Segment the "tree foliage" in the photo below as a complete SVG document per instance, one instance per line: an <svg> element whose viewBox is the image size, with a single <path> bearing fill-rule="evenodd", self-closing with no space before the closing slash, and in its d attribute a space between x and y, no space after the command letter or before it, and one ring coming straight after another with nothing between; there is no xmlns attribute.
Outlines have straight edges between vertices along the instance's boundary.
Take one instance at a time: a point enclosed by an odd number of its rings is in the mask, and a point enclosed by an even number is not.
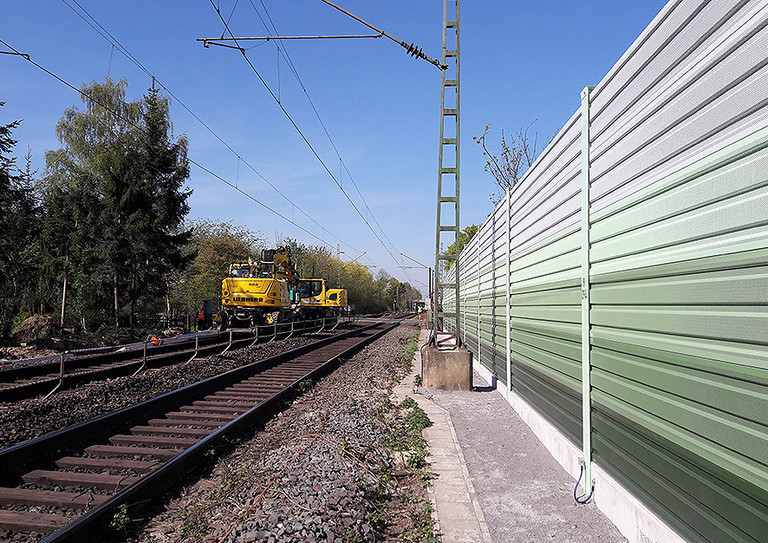
<svg viewBox="0 0 768 543"><path fill-rule="evenodd" d="M288 239L284 242L291 248L293 259L302 278L324 278L328 288L343 288L348 290L348 302L358 314L378 313L395 309L405 310L408 302L422 298L420 292L409 284L400 282L382 270L377 273L375 278L367 267L357 262L345 262L331 249L325 246L313 246L305 245L293 239ZM397 293L397 303L394 301Z"/></svg>
<svg viewBox="0 0 768 543"><path fill-rule="evenodd" d="M258 232L254 232L244 227L234 225L230 222L217 222L210 220L199 220L190 222L191 238L185 249L187 258L192 264L179 274L173 290L175 302L185 307L195 310L201 309L205 300L213 300L216 306L220 301L222 280L228 272L230 264L240 261L255 260L259 258L261 250L265 247L265 241Z"/></svg>
<svg viewBox="0 0 768 543"><path fill-rule="evenodd" d="M12 136L20 120L0 125L0 336L7 336L13 323L35 312L57 315L62 326L87 328L91 332L102 326L142 326L138 318L178 308L190 313L201 309L204 300L220 301L221 282L232 262L259 258L266 241L260 233L226 222L199 220L185 223L191 191L184 185L190 175L187 138L173 136L168 99L152 88L138 101L126 100L127 82L109 80L82 85L82 106L67 108L55 129L61 147L45 152L46 167L40 178L31 169L29 152L21 169L12 153L17 143ZM357 262L343 261L334 250L286 239L302 277L324 278L329 288L347 288L350 302L360 314L406 308L409 301L422 298L418 290L379 271L375 278L368 268Z"/></svg>
<svg viewBox="0 0 768 543"><path fill-rule="evenodd" d="M34 183L29 165L32 158L28 154L26 158L26 167L23 171L17 167L15 158L11 153L17 142L12 138L12 131L21 123L17 120L0 126L0 256L0 327L0 335L9 331L13 318L20 314L28 314L33 312L39 304L41 294L38 282L35 278L40 274L40 262L34 257L38 246L39 220L40 209L34 193ZM0 108L5 104L1 101Z"/></svg>
<svg viewBox="0 0 768 543"><path fill-rule="evenodd" d="M40 184L44 211L41 256L60 284L62 323L65 319L68 306L78 320L85 318L96 324L133 325L138 311L146 312L163 307L157 303L168 293L170 274L184 264L183 247L191 234L181 226L189 208L187 200L192 192L183 186L189 175L186 138L173 139L167 99L152 89L138 102L125 101L126 82L107 79L104 83L92 82L81 88L84 110L73 107L66 110L55 131L63 147L46 153L46 172Z"/></svg>
<svg viewBox="0 0 768 543"><path fill-rule="evenodd" d="M444 253L448 255L456 255L458 256L466 245L477 233L480 225L474 224L466 227L459 232L458 247L458 252L457 250L457 242L452 243ZM448 260L446 263L446 270L449 270L453 265L454 260Z"/></svg>
<svg viewBox="0 0 768 543"><path fill-rule="evenodd" d="M529 135L529 131L535 121L522 128L512 136L508 137L501 130L500 147L500 152L497 156L488 148L487 141L490 129L490 124L485 126L483 134L479 136L473 136L473 140L482 147L483 154L487 159L484 170L492 175L498 187L496 192L488 196L495 205L503 199L507 191L512 189L525 173L535 160L538 152L538 134L534 133L532 140Z"/></svg>

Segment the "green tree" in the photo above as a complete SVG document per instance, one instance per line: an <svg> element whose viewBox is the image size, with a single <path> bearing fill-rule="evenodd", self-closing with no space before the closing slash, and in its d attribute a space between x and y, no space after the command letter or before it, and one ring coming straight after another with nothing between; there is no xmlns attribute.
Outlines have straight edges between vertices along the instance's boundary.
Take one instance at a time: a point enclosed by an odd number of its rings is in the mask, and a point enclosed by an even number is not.
<svg viewBox="0 0 768 543"><path fill-rule="evenodd" d="M183 228L183 220L190 210L187 201L192 191L183 187L189 175L189 163L187 159L187 139L182 137L172 142L168 102L167 98L160 96L157 90L151 89L144 99L144 131L139 139L140 143L137 150L125 154L129 158L129 177L133 182L128 184L116 209L128 208L132 212L124 218L126 226L124 234L130 247L128 265L127 290L130 307L130 324L133 325L137 306L141 301L153 301L168 294L170 274L185 265L186 258L182 249L190 239L191 231ZM121 199L133 199L129 204Z"/></svg>
<svg viewBox="0 0 768 543"><path fill-rule="evenodd" d="M458 255L470 240L476 235L479 230L479 225L473 224L466 227L459 232L458 246L458 250L457 252L456 242L452 243L444 253L448 255ZM454 261L449 259L446 263L446 270L449 270L452 266Z"/></svg>
<svg viewBox="0 0 768 543"><path fill-rule="evenodd" d="M0 126L0 255L0 334L5 335L9 330L13 319L21 312L31 313L36 310L36 291L37 263L34 257L34 249L37 237L39 208L33 192L34 181L29 166L23 172L16 167L16 158L10 155L17 142L12 138L12 132L21 122L15 121L8 124ZM4 102L0 102L0 107L4 106Z"/></svg>
<svg viewBox="0 0 768 543"><path fill-rule="evenodd" d="M14 186L17 178L14 174L15 166L15 158L10 154L17 142L12 137L12 131L19 125L21 121L14 121L6 125L0 125L0 252L3 256L0 260L0 325L2 325L3 331L7 333L14 310L13 295L14 272L15 264L13 257L15 250L15 231L14 208L16 197ZM4 101L0 103L0 107L5 105Z"/></svg>
<svg viewBox="0 0 768 543"><path fill-rule="evenodd" d="M185 249L185 260L192 262L185 271L177 275L173 291L176 302L187 308L201 309L204 300L220 301L222 280L228 272L230 263L240 261L255 260L259 258L261 250L264 246L264 240L259 234L244 227L234 225L230 222L217 222L209 220L198 220L190 223L191 238Z"/></svg>
<svg viewBox="0 0 768 543"><path fill-rule="evenodd" d="M167 100L152 89L141 101L126 102L126 81L107 80L103 83L92 82L81 89L85 110L73 107L66 110L56 129L62 148L46 153L46 170L41 189L44 201L52 206L46 213L47 256L56 266L62 293L62 322L70 294L81 316L104 322L104 307L110 307L112 324L119 326L123 317L134 326L137 310L157 309L159 300L166 298L171 272L184 263L182 248L191 234L182 228L183 219L189 211L187 200L192 191L183 189L189 170L186 138L173 139ZM66 216L75 221L67 232L56 232L56 225Z"/></svg>

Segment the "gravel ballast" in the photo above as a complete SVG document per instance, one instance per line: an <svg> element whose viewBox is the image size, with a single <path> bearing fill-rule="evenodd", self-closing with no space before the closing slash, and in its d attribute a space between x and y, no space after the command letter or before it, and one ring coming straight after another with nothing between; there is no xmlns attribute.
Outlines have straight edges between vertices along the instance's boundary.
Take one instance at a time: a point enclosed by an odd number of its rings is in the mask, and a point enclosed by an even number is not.
<svg viewBox="0 0 768 543"><path fill-rule="evenodd" d="M425 452L419 446L421 427L408 426L419 408L392 405L391 389L411 365L404 360L405 344L413 340L415 328L402 325L370 345L313 386L255 432L254 436L233 447L233 451L203 470L208 476L195 475L190 486L172 491L174 497L141 519L133 519L127 529L127 540L136 543L191 541L264 542L434 541L426 484L429 476L422 461Z"/></svg>
<svg viewBox="0 0 768 543"><path fill-rule="evenodd" d="M16 402L0 403L0 427L4 428L0 436L0 449L31 439L76 423L96 417L202 380L248 363L317 341L317 337L300 336L295 338L270 343L258 344L248 348L231 351L222 356L213 356L167 367L147 370L134 377L128 376L90 383L76 389L57 392L46 400L37 398Z"/></svg>

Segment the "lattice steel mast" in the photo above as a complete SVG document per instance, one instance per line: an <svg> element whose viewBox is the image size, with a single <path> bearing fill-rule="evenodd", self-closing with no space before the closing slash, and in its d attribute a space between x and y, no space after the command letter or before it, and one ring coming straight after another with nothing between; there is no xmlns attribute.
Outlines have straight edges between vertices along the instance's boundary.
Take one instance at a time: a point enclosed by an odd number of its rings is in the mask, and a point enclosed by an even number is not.
<svg viewBox="0 0 768 543"><path fill-rule="evenodd" d="M435 332L443 329L446 319L455 319L455 332L456 344L460 344L460 313L458 248L459 243L460 175L459 161L460 149L460 36L459 32L460 10L460 0L444 0L442 54L442 69L439 145L435 274L434 325ZM455 309L450 312L443 311L442 303L444 290L454 290ZM445 265L447 261L452 261L455 272L454 279L444 283ZM440 246L448 247L451 243L455 243L456 253L452 255L444 254ZM443 213L444 204L448 209L448 213Z"/></svg>

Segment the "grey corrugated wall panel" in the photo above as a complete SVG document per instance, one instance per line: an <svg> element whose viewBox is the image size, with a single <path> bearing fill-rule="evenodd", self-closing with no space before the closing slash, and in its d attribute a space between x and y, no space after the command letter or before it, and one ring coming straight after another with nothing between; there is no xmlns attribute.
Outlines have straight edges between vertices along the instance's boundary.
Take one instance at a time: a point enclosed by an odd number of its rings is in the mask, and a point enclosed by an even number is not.
<svg viewBox="0 0 768 543"><path fill-rule="evenodd" d="M602 84L596 88L591 110L595 112L592 129L597 134L591 141L593 210L597 211L741 138L756 126L764 126L768 117L768 60L764 52L768 49L768 7L762 2L740 2L719 0L698 11L688 24L688 32L680 32L677 27L662 25L658 31L667 41L657 57L629 81L613 78L602 90ZM611 103L601 110L603 98L611 96Z"/></svg>
<svg viewBox="0 0 768 543"><path fill-rule="evenodd" d="M580 134L579 130L580 114L577 113L562 130L560 136L553 141L554 146L549 153L539 158L512 191L511 244L514 253L524 251L579 221L579 164Z"/></svg>
<svg viewBox="0 0 768 543"><path fill-rule="evenodd" d="M593 460L689 542L760 542L768 532L768 242L768 46L768 1L699 1L678 0L669 3L591 93L589 107L590 208L590 321ZM461 255L463 313L468 345L482 365L501 378L506 376L506 285L510 281L512 387L574 444L581 446L581 287L583 251L581 225L581 116L577 111L512 191L510 201L496 208Z"/></svg>

